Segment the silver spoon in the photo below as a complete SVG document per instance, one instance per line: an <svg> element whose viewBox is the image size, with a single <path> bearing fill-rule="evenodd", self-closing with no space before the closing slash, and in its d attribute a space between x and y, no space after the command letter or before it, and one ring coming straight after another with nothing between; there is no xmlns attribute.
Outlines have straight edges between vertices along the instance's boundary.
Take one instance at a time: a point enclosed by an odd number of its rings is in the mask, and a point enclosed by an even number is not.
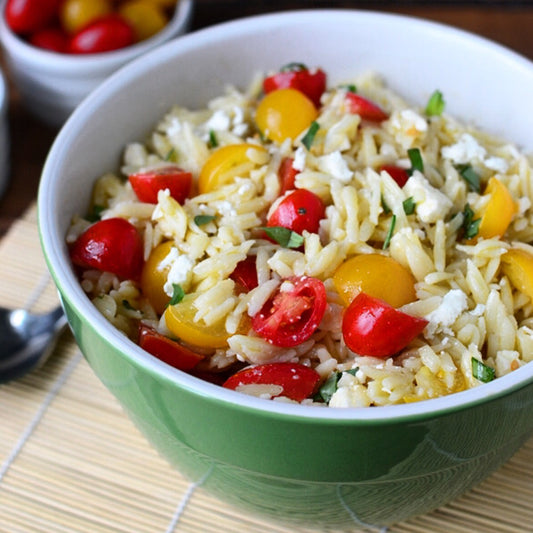
<svg viewBox="0 0 533 533"><path fill-rule="evenodd" d="M21 377L44 363L52 351L58 336L68 322L62 308L59 306L50 312L42 314L33 314L24 309L12 309L0 308L0 383L4 383Z"/></svg>

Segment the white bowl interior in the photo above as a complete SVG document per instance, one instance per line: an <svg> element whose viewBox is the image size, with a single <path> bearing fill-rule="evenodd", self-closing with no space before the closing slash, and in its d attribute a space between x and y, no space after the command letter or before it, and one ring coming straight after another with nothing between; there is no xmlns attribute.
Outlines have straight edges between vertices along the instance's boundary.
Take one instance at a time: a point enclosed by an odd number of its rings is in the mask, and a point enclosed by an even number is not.
<svg viewBox="0 0 533 533"><path fill-rule="evenodd" d="M446 99L448 112L532 151L531 118L533 114L533 63L502 47L467 33L437 24L402 16L363 11L323 10L267 15L225 24L189 35L166 45L127 66L100 86L73 114L58 136L44 168L39 197L40 225L45 249L52 269L69 299L110 339L127 353L155 371L164 373L178 382L224 400L257 408L308 417L375 419L416 416L478 402L513 388L522 386L533 379L533 365L527 365L518 371L478 388L427 402L374 409L324 409L267 402L223 389L188 376L148 357L109 325L90 303L82 291L70 267L63 239L72 215L86 211L93 181L108 169L117 169L123 148L128 141L143 140L163 114L175 103L196 109L221 92L227 83L245 87L256 72L276 69L292 60L322 67L328 74L330 83L339 83L370 69L383 74L391 87L407 98L422 105L435 89L441 89Z"/></svg>

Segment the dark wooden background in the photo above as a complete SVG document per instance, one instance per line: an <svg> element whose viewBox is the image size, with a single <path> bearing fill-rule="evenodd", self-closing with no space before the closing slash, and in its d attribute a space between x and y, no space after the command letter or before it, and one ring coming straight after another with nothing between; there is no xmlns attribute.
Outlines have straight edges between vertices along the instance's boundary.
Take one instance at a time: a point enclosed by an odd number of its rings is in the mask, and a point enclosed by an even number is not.
<svg viewBox="0 0 533 533"><path fill-rule="evenodd" d="M533 60L533 2L483 0L462 2L452 0L433 2L421 0L398 0L394 2L383 0L366 1L272 0L197 0L191 29L196 30L213 24L257 14L298 9L325 8L347 8L395 12L434 20L468 30L492 39L513 49ZM0 54L0 63L8 79L10 90L9 122L11 138L11 162L10 185L0 204L0 236L4 234L12 223L36 198L41 169L57 131L44 125L29 115L20 103L16 89L13 85Z"/></svg>

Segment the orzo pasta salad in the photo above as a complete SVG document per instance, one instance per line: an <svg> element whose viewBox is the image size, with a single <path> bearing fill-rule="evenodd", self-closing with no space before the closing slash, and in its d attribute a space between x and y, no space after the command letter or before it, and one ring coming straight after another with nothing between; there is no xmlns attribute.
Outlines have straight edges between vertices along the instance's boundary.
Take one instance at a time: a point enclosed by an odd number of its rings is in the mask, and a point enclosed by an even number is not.
<svg viewBox="0 0 533 533"><path fill-rule="evenodd" d="M518 369L533 359L533 229L531 160L512 144L493 137L448 115L445 96L437 89L417 106L394 93L378 75L366 74L334 87L322 69L294 63L266 76L257 76L246 91L231 87L198 111L175 106L163 117L147 139L125 146L122 168L96 179L89 215L75 218L66 239L83 288L105 317L148 352L179 369L228 388L269 399L335 407L379 406L426 400L475 387Z"/></svg>

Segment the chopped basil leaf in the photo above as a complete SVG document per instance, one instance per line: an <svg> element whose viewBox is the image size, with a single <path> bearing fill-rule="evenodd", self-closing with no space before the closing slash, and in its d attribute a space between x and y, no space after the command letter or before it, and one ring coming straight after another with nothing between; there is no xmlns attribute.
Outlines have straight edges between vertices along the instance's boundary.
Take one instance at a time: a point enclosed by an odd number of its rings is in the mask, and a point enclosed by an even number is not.
<svg viewBox="0 0 533 533"><path fill-rule="evenodd" d="M332 373L322 385L319 389L315 397L315 401L324 401L325 403L329 403L333 394L337 391L338 387L338 383L343 374L343 373L347 373L355 376L360 367L357 367L344 372L339 372Z"/></svg>
<svg viewBox="0 0 533 533"><path fill-rule="evenodd" d="M174 305L180 302L181 302L185 295L185 293L182 287L178 284L173 283L172 285L173 289L173 294L169 303L169 305Z"/></svg>
<svg viewBox="0 0 533 533"><path fill-rule="evenodd" d="M165 156L164 160L170 162L175 162L176 160L176 153L175 148L171 148L167 153Z"/></svg>
<svg viewBox="0 0 533 533"><path fill-rule="evenodd" d="M313 121L302 139L302 144L309 150L319 129L319 125L317 121Z"/></svg>
<svg viewBox="0 0 533 533"><path fill-rule="evenodd" d="M467 203L463 212L463 222L462 226L464 233L464 237L467 239L471 239L478 235L479 227L482 218L474 219L475 213Z"/></svg>
<svg viewBox="0 0 533 533"><path fill-rule="evenodd" d="M391 213L391 209L390 208L386 202L383 195L381 195L381 204L385 214L389 214Z"/></svg>
<svg viewBox="0 0 533 533"><path fill-rule="evenodd" d="M259 228L265 231L265 232L270 238L274 240L283 247L288 248L299 248L304 242L303 236L287 228L279 226L274 226L270 227L265 227Z"/></svg>
<svg viewBox="0 0 533 533"><path fill-rule="evenodd" d="M290 62L282 67L279 72L287 72L304 71L308 70L307 66L305 64L296 62Z"/></svg>
<svg viewBox="0 0 533 533"><path fill-rule="evenodd" d="M404 211L406 215L410 215L414 213L416 205L414 201L413 197L410 197L403 201L403 205Z"/></svg>
<svg viewBox="0 0 533 533"><path fill-rule="evenodd" d="M357 91L356 85L352 84L342 84L344 85L340 85L339 88L344 89L349 92L354 93L358 92Z"/></svg>
<svg viewBox="0 0 533 533"><path fill-rule="evenodd" d="M98 205L94 205L91 212L86 218L89 222L96 222L100 220L101 218L101 214L105 209L105 207Z"/></svg>
<svg viewBox="0 0 533 533"><path fill-rule="evenodd" d="M473 377L485 383L487 383L495 379L495 369L486 365L481 361L473 357L471 358L472 364L472 371Z"/></svg>
<svg viewBox="0 0 533 533"><path fill-rule="evenodd" d="M391 223L384 243L383 246L383 250L385 250L389 247L390 243L394 230L396 222L396 216L397 215L393 214L391 219Z"/></svg>
<svg viewBox="0 0 533 533"><path fill-rule="evenodd" d="M473 168L470 164L465 164L463 165L459 165L456 167L460 174L463 178L468 184L471 190L479 193L481 189L480 182L480 177Z"/></svg>
<svg viewBox="0 0 533 533"><path fill-rule="evenodd" d="M441 115L444 110L445 106L445 102L441 91L435 90L430 97L427 104L425 111L428 116L437 116Z"/></svg>
<svg viewBox="0 0 533 533"><path fill-rule="evenodd" d="M411 174L416 170L423 172L424 168L423 162L419 148L410 148L407 152L409 159L411 163Z"/></svg>
<svg viewBox="0 0 533 533"><path fill-rule="evenodd" d="M196 215L194 218L194 223L199 226L201 226L207 224L212 221L216 218L214 215Z"/></svg>
<svg viewBox="0 0 533 533"><path fill-rule="evenodd" d="M218 145L218 140L216 134L214 130L210 130L209 133L209 146L212 148L216 148Z"/></svg>

